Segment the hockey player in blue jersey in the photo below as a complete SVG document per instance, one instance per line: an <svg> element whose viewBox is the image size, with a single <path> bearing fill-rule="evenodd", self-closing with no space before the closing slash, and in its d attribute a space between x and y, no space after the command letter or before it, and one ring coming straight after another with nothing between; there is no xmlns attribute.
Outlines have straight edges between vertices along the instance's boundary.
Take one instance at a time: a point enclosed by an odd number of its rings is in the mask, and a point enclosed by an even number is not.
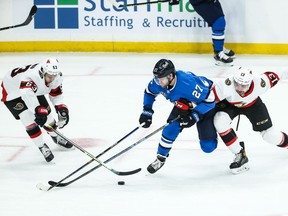
<svg viewBox="0 0 288 216"><path fill-rule="evenodd" d="M231 50L225 48L224 46L225 32L226 22L222 7L219 0L189 0L195 11L207 22L209 26L212 30L212 39L214 54L214 58L216 61L216 65L226 65L233 66L233 60L235 57L235 53ZM170 0L168 4L173 5L179 4L179 0Z"/></svg>
<svg viewBox="0 0 288 216"><path fill-rule="evenodd" d="M191 72L185 72L181 70L176 71L172 61L165 59L161 59L156 64L153 71L154 77L149 83L144 93L143 110L139 119L140 124L145 123L143 127L148 128L152 123L152 116L154 112L152 108L156 97L161 93L166 99L175 104L168 118L168 122L180 115L180 119L171 123L163 129L161 139L159 143L156 160L147 167L148 172L154 173L163 166L168 156L174 142L179 134L183 129L193 126L196 122L201 149L208 154L217 148L217 134L213 123L213 119L215 112L215 97L213 91L211 91L212 81L203 76L197 76Z"/></svg>
<svg viewBox="0 0 288 216"><path fill-rule="evenodd" d="M214 58L216 61L216 65L232 65L233 63L233 58L235 58L235 53L231 50L224 48L225 31L226 23L226 22L222 8L220 3L219 0L190 0L190 2L194 9L208 24L211 27L212 31L212 38L214 53Z"/></svg>

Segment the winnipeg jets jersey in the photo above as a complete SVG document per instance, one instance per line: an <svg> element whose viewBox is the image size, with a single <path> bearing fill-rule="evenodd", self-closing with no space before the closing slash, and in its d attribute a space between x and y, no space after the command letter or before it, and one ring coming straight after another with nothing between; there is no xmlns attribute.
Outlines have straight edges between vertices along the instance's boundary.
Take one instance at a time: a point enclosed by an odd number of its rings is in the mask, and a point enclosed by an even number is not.
<svg viewBox="0 0 288 216"><path fill-rule="evenodd" d="M250 106L254 104L259 96L264 93L268 90L273 87L278 83L280 79L287 79L287 73L280 73L278 74L274 72L265 72L260 75L254 75L249 89L242 97L236 91L234 86L233 75L232 75L221 81L214 84L213 88L212 88L216 98L216 103L225 99L231 104L237 107L241 108L245 108Z"/></svg>
<svg viewBox="0 0 288 216"><path fill-rule="evenodd" d="M200 114L204 114L210 110L215 107L215 99L213 93L211 89L213 82L205 77L197 76L191 72L186 72L178 70L175 75L176 82L172 89L167 88L163 88L156 83L154 79L150 81L150 82L145 90L144 97L144 101L143 105L153 108L152 107L156 97L161 94L168 100L169 100L173 103L182 98L186 99L192 102L196 107L193 109Z"/></svg>
<svg viewBox="0 0 288 216"><path fill-rule="evenodd" d="M41 68L41 64L36 64L32 65L28 65L23 67L16 68L6 74L3 79L2 85L2 101L4 102L12 100L21 97L26 104L29 110L34 111L35 107L39 105L38 101L37 96L49 94L49 97L53 105L58 105L63 103L62 88L62 84L63 78L61 74L57 75L55 79L48 85L45 84L45 80L41 72L40 73Z"/></svg>

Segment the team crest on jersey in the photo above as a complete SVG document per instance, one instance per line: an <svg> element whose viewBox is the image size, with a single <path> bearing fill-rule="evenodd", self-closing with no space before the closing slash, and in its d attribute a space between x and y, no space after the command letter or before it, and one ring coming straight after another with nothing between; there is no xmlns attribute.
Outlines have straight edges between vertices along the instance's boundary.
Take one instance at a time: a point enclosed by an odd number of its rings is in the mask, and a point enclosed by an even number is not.
<svg viewBox="0 0 288 216"><path fill-rule="evenodd" d="M264 87L262 88L266 87L266 83L265 80L261 79L261 84L260 82L261 87Z"/></svg>
<svg viewBox="0 0 288 216"><path fill-rule="evenodd" d="M225 84L229 86L230 86L232 82L228 77L225 81Z"/></svg>
<svg viewBox="0 0 288 216"><path fill-rule="evenodd" d="M22 103L17 103L13 108L14 110L18 110L18 111L23 109L24 108L24 104Z"/></svg>

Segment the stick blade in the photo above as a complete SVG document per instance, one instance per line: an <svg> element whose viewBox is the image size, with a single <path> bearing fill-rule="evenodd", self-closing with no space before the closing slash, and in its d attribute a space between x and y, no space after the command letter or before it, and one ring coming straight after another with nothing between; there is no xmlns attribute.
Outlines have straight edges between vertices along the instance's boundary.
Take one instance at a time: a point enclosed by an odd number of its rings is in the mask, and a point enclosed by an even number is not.
<svg viewBox="0 0 288 216"><path fill-rule="evenodd" d="M37 10L38 9L36 5L33 5L33 6L30 11L29 16L34 16L36 14Z"/></svg>
<svg viewBox="0 0 288 216"><path fill-rule="evenodd" d="M48 184L52 186L53 187L64 187L70 184L68 183L60 183L53 181L48 181Z"/></svg>
<svg viewBox="0 0 288 216"><path fill-rule="evenodd" d="M120 171L112 170L114 173L120 176L132 175L137 173L141 171L143 169L139 168L131 171L124 172L126 171Z"/></svg>

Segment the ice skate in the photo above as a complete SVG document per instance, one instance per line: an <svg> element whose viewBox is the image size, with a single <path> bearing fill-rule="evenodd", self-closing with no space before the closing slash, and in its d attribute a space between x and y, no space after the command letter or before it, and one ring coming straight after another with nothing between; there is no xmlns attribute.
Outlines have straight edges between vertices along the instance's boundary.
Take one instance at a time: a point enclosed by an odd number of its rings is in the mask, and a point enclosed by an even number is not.
<svg viewBox="0 0 288 216"><path fill-rule="evenodd" d="M58 134L56 137L51 136L51 137L54 142L55 143L63 147L68 148L72 148L73 146L73 144L59 136Z"/></svg>
<svg viewBox="0 0 288 216"><path fill-rule="evenodd" d="M236 57L235 52L232 50L228 49L224 47L223 50L224 53L229 57L233 59L237 58Z"/></svg>
<svg viewBox="0 0 288 216"><path fill-rule="evenodd" d="M240 142L240 144L242 147L242 148L239 153L235 154L235 156L234 160L230 165L231 172L234 174L239 174L243 172L245 172L249 170L248 159L248 158L245 151L244 144L243 142Z"/></svg>
<svg viewBox="0 0 288 216"><path fill-rule="evenodd" d="M163 156L158 154L156 160L150 164L147 168L147 171L152 174L158 171L165 163L167 157Z"/></svg>
<svg viewBox="0 0 288 216"><path fill-rule="evenodd" d="M53 160L54 156L51 151L49 147L45 144L41 147L39 147L39 149L43 155L46 161L49 162Z"/></svg>
<svg viewBox="0 0 288 216"><path fill-rule="evenodd" d="M214 59L216 60L215 64L218 66L233 66L233 58L228 56L224 51L222 51L214 53Z"/></svg>

